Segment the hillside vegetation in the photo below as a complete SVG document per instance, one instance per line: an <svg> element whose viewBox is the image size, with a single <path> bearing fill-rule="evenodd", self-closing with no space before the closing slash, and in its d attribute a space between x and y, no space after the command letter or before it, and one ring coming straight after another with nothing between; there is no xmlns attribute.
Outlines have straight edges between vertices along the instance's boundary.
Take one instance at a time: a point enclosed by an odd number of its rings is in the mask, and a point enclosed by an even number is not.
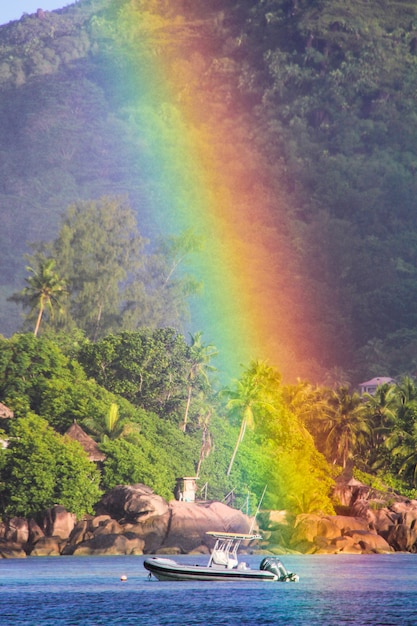
<svg viewBox="0 0 417 626"><path fill-rule="evenodd" d="M139 232L153 243L160 234L143 200L155 184L150 170L143 167L140 145L141 130L138 97L139 87L131 79L138 56L163 57L166 48L172 61L171 110L176 97L186 107L187 80L194 93L206 94L209 86L212 101L188 103L195 111L204 106L205 119L227 119L231 127L250 127L251 133L230 157L238 162L242 146L259 151L257 185L247 193L255 204L257 192L270 195L271 215L276 197L276 228L285 231L289 271L294 272L294 282L303 277L306 310L318 309L316 319L299 318L308 332L321 338L321 364L311 372L328 372L356 383L374 374L395 376L415 372L416 226L416 120L415 111L417 30L415 5L408 2L354 2L269 0L262 2L187 2L84 0L61 10L28 16L0 28L0 146L2 151L0 178L2 268L0 310L1 330L6 336L18 329L16 309L6 298L23 286L24 270L23 254L30 243L55 238L64 211L75 201L126 195L138 219ZM155 112L163 135L169 138L169 119L162 116ZM198 127L198 115L191 122Z"/></svg>
<svg viewBox="0 0 417 626"><path fill-rule="evenodd" d="M410 2L267 0L257 2L189 0L83 0L64 9L28 16L0 28L0 180L2 269L0 279L0 399L15 415L2 421L0 459L0 515L33 515L59 501L79 516L93 509L102 492L118 484L143 482L168 499L173 495L176 477L197 474L209 498L221 500L230 493L236 506L251 508L268 484L265 506L293 512L335 511L330 488L343 469L378 487L391 488L415 498L417 468L416 303L417 253L416 166L417 8ZM146 198L164 199L177 172L175 158L165 164L166 179L161 181L144 156L150 150L148 122L169 150L180 102L195 135L202 142L208 125L230 128L239 145L227 145L228 166L241 182L246 180L240 161L243 154L256 153L244 200L255 208L259 195L266 199L270 218L264 229L279 233L285 250L287 282L302 282L305 306L295 312L304 340L302 359L310 364L311 381L283 381L279 371L260 359L243 365L234 381L225 381L224 373L215 371L217 347L205 342L204 328L193 328L192 300L205 285L185 265L199 250L202 242L194 231L172 232L158 224ZM94 438L106 459L97 467L65 433L75 420ZM146 100L146 66L151 74L155 58L164 59L168 85L161 84L158 104ZM374 375L396 377L398 385L382 386L375 396L359 397L353 385ZM321 355L310 352L310 338L320 337ZM139 77L133 72L139 60L143 71Z"/></svg>

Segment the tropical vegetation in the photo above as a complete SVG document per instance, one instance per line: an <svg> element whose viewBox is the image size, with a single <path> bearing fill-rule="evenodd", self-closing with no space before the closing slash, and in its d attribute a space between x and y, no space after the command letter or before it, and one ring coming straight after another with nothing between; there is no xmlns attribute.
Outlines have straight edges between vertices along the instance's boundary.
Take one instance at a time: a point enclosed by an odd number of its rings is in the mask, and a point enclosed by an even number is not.
<svg viewBox="0 0 417 626"><path fill-rule="evenodd" d="M15 299L8 299L23 289L26 275L21 256L28 253L28 242L51 241L62 254L54 269L73 294L65 325L75 316L89 338L142 325L179 327L184 294L197 291L201 277L183 275L183 256L169 238L179 236L177 225L156 223L149 211L147 198L155 205L169 204L181 157L174 142L183 106L188 115L186 131L198 144L204 143L208 124L237 139L227 149L228 168L244 191L247 207L266 202L271 221L255 230L267 229L283 253L288 285L302 284L303 304L290 298L290 289L277 284L277 291L286 295L285 307L297 309L297 327L304 330L303 341L290 346L300 366L307 362L311 381L320 383L337 371L352 385L373 375L398 376L415 373L417 360L416 319L416 124L415 109L417 8L413 3L395 0L376 2L325 0L204 1L163 2L159 0L81 0L57 12L43 12L0 27L0 144L3 148L0 197L2 202L0 328L7 337L20 329ZM93 202L117 206L125 222L116 224L117 235L109 242L110 222L97 232L97 246L87 263L82 247L83 229L95 229ZM115 272L103 291L101 275L90 277L105 255ZM156 77L155 65L163 66L167 89L156 80L157 97L150 101L144 88ZM202 189L182 199L180 211L190 211ZM253 155L250 176L241 167L243 155ZM162 145L167 162L154 162ZM69 241L65 228L79 224ZM194 241L187 254L192 254L202 242ZM68 206L74 207L62 225L62 217ZM134 212L138 227L123 210ZM80 256L83 272L78 274L76 257ZM320 356L312 349L318 338ZM163 166L164 178L154 176ZM38 264L28 263L37 272Z"/></svg>
<svg viewBox="0 0 417 626"><path fill-rule="evenodd" d="M197 475L209 498L222 500L232 493L235 507L259 496L267 484L264 506L296 512L335 511L330 489L342 471L415 497L417 485L417 361L416 306L417 280L416 165L417 9L413 3L387 0L378 3L292 0L244 1L81 0L57 13L41 13L0 28L0 122L2 228L0 234L2 261L0 302L0 399L15 415L2 421L0 457L0 516L33 515L57 502L79 515L92 511L102 492L122 483L144 482L167 499L173 496L177 476ZM221 348L205 341L205 328L186 333L193 300L204 285L186 264L197 257L204 244L198 230L156 224L145 200L169 204L171 187L178 174L175 134L181 104L190 115L191 132L197 143L204 143L208 120L240 140L227 147L228 166L244 189L246 206L257 207L260 197L269 208L269 223L253 224L253 237L272 232L285 260L288 285L303 285L302 307L285 288L285 307L294 310L299 334L294 360L308 364L311 380L284 381L276 368L255 355L230 382L215 367ZM150 75L133 73L140 58L142 67L153 68L152 58L165 58L169 48L169 98L159 83L157 105L137 96ZM96 442L105 459L98 467L66 433L75 420ZM395 383L381 386L373 396L357 394L356 383L375 375L394 377ZM156 136L169 155L163 180L155 177ZM253 154L251 176L241 169L242 154ZM199 188L181 201L183 213L203 191ZM210 92L212 98L195 100L189 94ZM320 356L312 351L313 340L320 345Z"/></svg>

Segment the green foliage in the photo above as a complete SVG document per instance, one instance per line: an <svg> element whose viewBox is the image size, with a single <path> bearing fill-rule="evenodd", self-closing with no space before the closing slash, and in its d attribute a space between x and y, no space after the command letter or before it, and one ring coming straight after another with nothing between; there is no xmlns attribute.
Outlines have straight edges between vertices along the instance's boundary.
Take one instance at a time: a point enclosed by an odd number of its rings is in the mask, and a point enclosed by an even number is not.
<svg viewBox="0 0 417 626"><path fill-rule="evenodd" d="M0 395L8 406L13 408L16 417L24 417L29 410L41 415L57 430L63 434L75 419L80 420L86 418L99 419L106 415L109 406L114 400L114 396L86 377L82 368L75 360L68 359L51 339L26 334L13 336L10 340L0 339Z"/></svg>
<svg viewBox="0 0 417 626"><path fill-rule="evenodd" d="M108 490L120 484L131 484L142 483L148 485L157 493L168 500L172 499L175 481L163 462L158 457L157 451L145 443L144 447L133 444L125 440L107 441L101 445L102 451L107 455L103 465L103 474L102 481L104 489Z"/></svg>
<svg viewBox="0 0 417 626"><path fill-rule="evenodd" d="M136 406L155 412L163 418L180 419L180 413L186 402L186 379L189 365L188 356L188 348L183 336L169 328L155 330L145 329L134 332L124 332L117 335L110 335L95 344L87 344L81 349L78 357L88 375L94 377L98 383L113 393L120 395Z"/></svg>
<svg viewBox="0 0 417 626"><path fill-rule="evenodd" d="M17 417L25 415L28 410L39 411L43 389L50 379L54 377L66 379L70 365L67 359L52 341L34 337L33 334L18 334L9 339L0 338L0 395L13 409Z"/></svg>
<svg viewBox="0 0 417 626"><path fill-rule="evenodd" d="M159 238L154 252L146 256L144 271L130 284L126 299L127 303L124 312L123 327L127 329L134 329L141 325L153 328L172 326L179 328L182 321L188 321L189 316L188 303L190 298L201 292L202 284L186 271L186 266L202 248L202 239L195 234L192 230L188 229L178 235L170 235L164 238ZM132 306L134 302L138 279L145 292L145 301L139 315Z"/></svg>
<svg viewBox="0 0 417 626"><path fill-rule="evenodd" d="M48 247L51 255L56 260L57 266L68 287L70 299L67 324L74 320L76 325L86 332L86 336L94 340L117 327L125 298L122 286L126 284L143 263L142 253L145 241L139 234L133 212L122 199L104 197L97 201L79 202L70 206L64 216L58 237ZM143 303L135 303L136 308Z"/></svg>
<svg viewBox="0 0 417 626"><path fill-rule="evenodd" d="M198 454L196 442L182 432L175 426L158 418L154 415L141 412L139 419L140 427L140 434L136 435L132 442L125 439L107 440L100 446L106 457L103 470L103 485L105 489L109 489L119 484L129 484L141 482L150 486L160 495L168 499L172 499L177 477L188 475L194 475L194 466Z"/></svg>
<svg viewBox="0 0 417 626"><path fill-rule="evenodd" d="M264 411L271 414L276 408L274 394L280 381L280 377L278 372L263 362L257 361L253 361L243 373L240 379L236 380L234 388L226 389L224 393L229 397L226 407L231 413L238 413L240 417L240 429L230 461L227 474L230 475L239 447L243 440L247 428L255 428L255 415Z"/></svg>
<svg viewBox="0 0 417 626"><path fill-rule="evenodd" d="M285 506L294 511L328 510L329 467L314 451L311 438L330 463L355 464L370 473L384 471L392 482L411 491L416 471L416 397L413 380L403 382L393 395L358 400L344 384L377 375L400 376L416 372L417 225L416 220L416 5L410 2L351 0L233 2L197 0L183 3L96 0L77 4L44 19L28 18L0 29L0 125L2 228L0 235L3 262L0 313L2 333L13 334L18 320L9 295L21 291L25 279L19 258L26 250L26 241L52 241L45 248L71 293L66 317L43 318L40 342L23 335L0 341L0 398L22 418L33 410L63 433L74 418L102 425L113 402L119 406L121 419L140 424L141 434L110 442L105 484L140 475L169 494L176 474L192 473L201 460L200 475L219 500L234 487L241 493L259 493L267 482L271 506ZM298 368L303 360L314 382L344 370L333 390L312 387L284 392L274 384L259 385L245 375L230 390L230 414L211 393L203 374L195 375L192 350L177 332L186 316L187 300L199 287L187 271L186 261L201 248L201 239L184 217L205 192L193 164L184 168L190 148L182 138L191 137L195 146L217 141L207 135L210 128L224 129L235 141L211 147L222 155L242 208L253 207L249 238L268 244L270 264L284 269L273 289L300 329L286 340ZM157 58L167 60L165 80L151 81ZM149 254L137 225L154 243ZM154 417L134 415L138 406L155 413ZM303 300L290 295L301 280ZM168 223L156 223L161 206ZM267 221L258 217L257 207L264 206ZM85 343L79 329L97 344ZM129 468L129 454L138 461ZM175 204L178 187L184 193ZM171 233L159 242L160 232Z"/></svg>
<svg viewBox="0 0 417 626"><path fill-rule="evenodd" d="M97 415L94 417L89 416L84 418L82 422L83 427L87 428L95 437L103 442L120 438L132 439L135 440L140 429L134 418L131 420L126 417L123 417L116 402L112 402L105 413ZM126 406L128 403L122 403Z"/></svg>
<svg viewBox="0 0 417 626"><path fill-rule="evenodd" d="M2 513L11 516L34 516L41 511L58 503L64 506L79 517L86 513L91 513L101 494L99 487L99 474L94 464L89 461L86 454L79 444L61 437L42 418L30 413L26 418L16 419L11 426L9 436L9 446L2 453L0 480L0 493Z"/></svg>
<svg viewBox="0 0 417 626"><path fill-rule="evenodd" d="M27 280L28 286L10 299L15 302L32 307L25 324L32 319L34 309L39 310L35 328L36 336L47 305L50 312L48 328L57 331L74 333L78 328L90 339L94 341L110 332L125 329L133 330L142 326L155 327L171 325L180 327L182 320L187 317L187 299L197 291L197 285L192 277L181 272L181 267L192 253L197 251L201 245L199 240L191 231L161 239L155 251L145 255L144 248L147 242L139 233L134 213L125 200L120 198L104 197L95 201L80 201L70 206L63 217L58 235L53 241L35 246L36 252L29 260L36 269L27 267L34 274ZM53 305L62 300L63 294L67 296L59 316L53 316ZM60 275L53 271L56 264Z"/></svg>
<svg viewBox="0 0 417 626"><path fill-rule="evenodd" d="M260 497L264 484L267 488L264 506L277 509L284 508L295 514L321 511L330 513L334 510L329 496L333 482L332 472L324 457L317 452L312 438L301 422L299 417L285 402L278 372L265 364L253 363L245 371L235 388L227 405L229 409L250 407L257 419L256 430L249 430L243 441L242 434L242 423L239 431L240 452L236 457L236 462L229 474L233 484L246 485ZM230 434L226 440L230 442Z"/></svg>
<svg viewBox="0 0 417 626"><path fill-rule="evenodd" d="M30 308L30 316L36 312L36 321L33 335L37 336L43 316L47 310L52 320L54 317L54 306L60 307L60 302L66 294L65 282L60 279L58 274L54 270L56 262L52 259L48 259L37 257L37 268L28 267L26 268L32 275L26 279L27 286L19 293L10 298L17 302L22 302L23 306Z"/></svg>
<svg viewBox="0 0 417 626"><path fill-rule="evenodd" d="M185 432L187 428L188 417L191 404L192 392L199 389L210 390L209 373L216 369L210 364L211 359L217 355L217 349L212 345L204 345L202 342L202 331L191 335L191 343L189 348L188 359L189 363L188 367L187 382L187 399L182 429Z"/></svg>
<svg viewBox="0 0 417 626"><path fill-rule="evenodd" d="M54 240L66 206L101 204L83 199L105 196L112 201L127 193L141 229L153 242L164 232L170 235L136 266L129 264L127 280L115 287L120 267L106 256L105 228L86 228L102 248L95 257L104 271L91 281L71 269L72 279L78 281L65 329L73 323L85 329L89 338L136 327L169 325L179 329L197 284L183 265L202 245L192 223L181 220L202 194L193 167L183 167L189 152L184 136L206 144L208 127L222 127L234 138L225 155L235 185L241 189L247 206L257 207L262 199L268 212L268 224L256 222L256 237L264 228L273 234L275 251L284 245L288 284L296 285L302 276L304 300L301 306L277 286L285 307L296 310L298 326L303 329L303 353L297 356L320 381L324 372L336 366L348 371L358 380L372 368L394 375L414 372L417 358L414 343L405 340L415 329L416 264L415 169L417 164L415 100L416 84L416 8L413 3L388 0L372 3L325 0L317 2L283 0L173 3L98 0L78 3L58 13L48 12L44 20L30 16L0 29L0 82L4 96L0 105L0 148L3 152L1 197L3 221L0 236L3 263L0 314L2 332L11 335L17 328L16 308L7 298L22 289L25 277L19 259L27 251L26 242ZM185 230L176 235L179 223L156 224L155 208L168 205ZM167 61L166 82L153 80L155 58ZM377 360L369 342L381 342L385 358ZM108 292L96 288L104 283L106 267L110 276ZM320 360L309 337L319 337ZM241 166L248 154L253 171ZM174 188L184 193L176 206ZM68 242L61 238L62 252L66 256Z"/></svg>

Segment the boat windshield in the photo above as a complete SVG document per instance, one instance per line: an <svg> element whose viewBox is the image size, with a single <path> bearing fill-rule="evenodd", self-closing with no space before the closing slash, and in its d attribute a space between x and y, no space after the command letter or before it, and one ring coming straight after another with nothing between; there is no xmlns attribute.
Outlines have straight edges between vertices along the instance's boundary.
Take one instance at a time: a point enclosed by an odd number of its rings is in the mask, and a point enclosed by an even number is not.
<svg viewBox="0 0 417 626"><path fill-rule="evenodd" d="M262 537L259 535L249 534L208 532L207 534L216 538L216 542L211 554L208 565L209 567L213 565L232 569L238 566L238 550L242 541L251 541Z"/></svg>

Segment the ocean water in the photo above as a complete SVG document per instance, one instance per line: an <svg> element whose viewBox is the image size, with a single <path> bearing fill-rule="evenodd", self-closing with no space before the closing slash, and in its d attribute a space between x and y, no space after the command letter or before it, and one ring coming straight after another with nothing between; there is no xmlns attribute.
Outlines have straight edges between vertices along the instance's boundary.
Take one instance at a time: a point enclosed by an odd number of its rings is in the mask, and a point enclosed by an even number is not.
<svg viewBox="0 0 417 626"><path fill-rule="evenodd" d="M186 626L202 625L219 626L267 625L332 626L346 625L363 626L417 626L417 555L405 554L386 555L288 556L281 558L288 569L300 575L300 583L243 582L162 582L149 578L143 566L144 557L58 557L0 560L0 626L111 626L115 625ZM185 556L177 558L183 562L205 564L206 557ZM251 567L258 567L262 557L244 556ZM128 577L125 582L120 581L122 576Z"/></svg>

